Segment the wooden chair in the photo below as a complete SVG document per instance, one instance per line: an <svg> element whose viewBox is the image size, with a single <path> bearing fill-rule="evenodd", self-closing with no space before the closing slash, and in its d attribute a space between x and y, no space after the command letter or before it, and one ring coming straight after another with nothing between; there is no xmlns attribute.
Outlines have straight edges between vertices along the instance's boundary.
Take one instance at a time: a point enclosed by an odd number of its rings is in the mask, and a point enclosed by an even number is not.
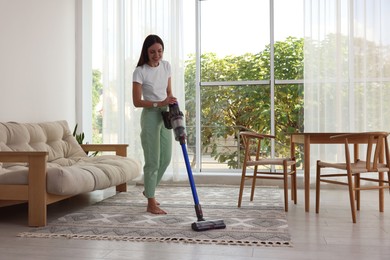
<svg viewBox="0 0 390 260"><path fill-rule="evenodd" d="M296 163L295 158L268 158L262 154L262 149L266 143L261 141L265 139L270 139L275 138L275 136L256 133L254 132L245 131L240 133L245 152L242 168L242 172L239 195L238 202L238 207L241 207L244 186L246 179L252 179L252 183L250 201L253 201L256 184L256 179L274 179L283 180L284 193L285 211L288 211L288 176L291 176L291 196L295 205L297 202L296 167ZM247 167L253 167L253 174L247 175ZM282 169L272 169L272 166L278 167Z"/></svg>
<svg viewBox="0 0 390 260"><path fill-rule="evenodd" d="M383 213L383 189L389 189L390 172L389 171L389 151L387 139L388 132L363 132L365 133L343 134L330 137L344 140L345 158L345 162L331 163L318 160L317 165L316 194L316 213L319 213L320 199L320 183L323 182L348 186L353 224L356 223L356 210L360 210L360 190L371 190L376 189L380 190L380 196L379 211ZM365 143L367 147L366 152L365 160L359 160L358 143ZM320 171L325 168L331 168L336 169L337 173L325 173ZM355 160L351 160L350 153L350 145L354 143L354 154ZM361 185L361 180L370 181L365 185ZM388 181L384 180L384 172L387 172Z"/></svg>

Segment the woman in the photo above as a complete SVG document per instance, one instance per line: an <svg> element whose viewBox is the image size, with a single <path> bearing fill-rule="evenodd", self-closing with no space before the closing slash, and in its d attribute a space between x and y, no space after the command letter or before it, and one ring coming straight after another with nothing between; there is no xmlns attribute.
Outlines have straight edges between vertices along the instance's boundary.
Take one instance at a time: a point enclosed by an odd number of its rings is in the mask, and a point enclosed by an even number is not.
<svg viewBox="0 0 390 260"><path fill-rule="evenodd" d="M156 35L148 35L144 41L141 54L136 68L133 74L133 103L135 107L142 107L141 122L141 141L144 153L145 164L144 165L144 194L148 201L147 208L147 212L155 214L166 214L166 212L159 207L159 204L155 198L155 190L159 183L171 160L172 148L172 131L165 128L162 117L161 112L167 110L169 104L173 104L177 102L176 98L172 95L171 82L171 67L168 61L163 60L164 45L162 39Z"/></svg>

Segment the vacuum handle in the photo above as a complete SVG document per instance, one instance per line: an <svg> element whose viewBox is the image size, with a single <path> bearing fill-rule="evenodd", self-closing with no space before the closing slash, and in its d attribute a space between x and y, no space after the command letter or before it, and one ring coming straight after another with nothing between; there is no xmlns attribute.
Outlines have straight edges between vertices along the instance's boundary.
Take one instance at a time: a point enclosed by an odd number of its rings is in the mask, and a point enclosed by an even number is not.
<svg viewBox="0 0 390 260"><path fill-rule="evenodd" d="M182 143L181 145L185 161L187 171L189 180L191 187L192 192L195 205L199 205L199 201L198 197L194 180L190 164L188 157L187 151L185 143Z"/></svg>

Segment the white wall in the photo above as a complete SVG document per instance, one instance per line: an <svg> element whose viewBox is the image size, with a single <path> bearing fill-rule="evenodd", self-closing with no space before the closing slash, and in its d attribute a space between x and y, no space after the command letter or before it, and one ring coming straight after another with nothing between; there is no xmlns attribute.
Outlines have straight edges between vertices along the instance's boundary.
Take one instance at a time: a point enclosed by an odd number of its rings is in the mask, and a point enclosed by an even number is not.
<svg viewBox="0 0 390 260"><path fill-rule="evenodd" d="M75 17L75 0L0 0L0 122L10 121L27 122L37 122L59 120L67 120L71 129L74 125L76 120L75 91L75 50L76 46Z"/></svg>

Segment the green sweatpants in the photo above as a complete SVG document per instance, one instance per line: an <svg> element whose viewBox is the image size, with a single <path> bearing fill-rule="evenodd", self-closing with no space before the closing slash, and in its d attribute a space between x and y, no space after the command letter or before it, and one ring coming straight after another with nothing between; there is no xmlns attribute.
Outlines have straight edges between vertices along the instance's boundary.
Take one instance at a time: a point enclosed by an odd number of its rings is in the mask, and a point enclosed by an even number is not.
<svg viewBox="0 0 390 260"><path fill-rule="evenodd" d="M170 163L172 154L172 130L165 128L162 117L161 112L167 110L167 107L162 107L160 108L144 108L141 115L141 141L144 153L144 178L145 196L148 198L154 198L155 194L155 189L160 182L166 170Z"/></svg>

